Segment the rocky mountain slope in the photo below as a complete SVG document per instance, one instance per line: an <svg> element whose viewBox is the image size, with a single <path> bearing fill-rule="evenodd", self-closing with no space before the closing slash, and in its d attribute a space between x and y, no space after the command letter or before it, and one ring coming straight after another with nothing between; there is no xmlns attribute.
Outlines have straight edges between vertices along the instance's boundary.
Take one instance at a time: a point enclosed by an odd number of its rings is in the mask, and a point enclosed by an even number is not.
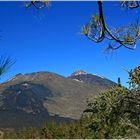
<svg viewBox="0 0 140 140"><path fill-rule="evenodd" d="M82 113L86 106L86 98L92 95L96 95L103 90L104 90L116 84L109 80L91 74L79 73L76 72L67 78L57 74L49 72L35 72L30 74L19 74L12 78L6 82L0 85L0 128L18 128L32 126L38 126L44 122L44 121L48 121L52 120L57 121L68 121L75 120L79 119Z"/></svg>
<svg viewBox="0 0 140 140"><path fill-rule="evenodd" d="M72 75L68 77L70 78L77 81L83 82L88 84L92 84L93 85L102 88L100 89L105 89L110 87L111 86L117 84L108 79L102 76L97 75L95 74L91 74L86 72L82 70L79 70L75 71L75 72L71 74Z"/></svg>

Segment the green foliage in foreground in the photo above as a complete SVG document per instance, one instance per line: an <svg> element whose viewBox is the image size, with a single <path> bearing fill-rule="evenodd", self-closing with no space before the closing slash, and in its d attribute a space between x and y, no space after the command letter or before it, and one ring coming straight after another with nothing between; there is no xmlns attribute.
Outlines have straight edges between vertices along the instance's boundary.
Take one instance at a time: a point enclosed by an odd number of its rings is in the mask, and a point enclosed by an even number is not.
<svg viewBox="0 0 140 140"><path fill-rule="evenodd" d="M129 72L130 80L130 86L131 88L129 90L125 88L120 85L114 87L107 91L103 93L99 94L99 96L94 96L89 98L88 101L87 109L83 112L83 114L81 118L78 122L75 122L67 124L63 123L59 124L59 125L53 122L51 123L46 123L41 129L33 128L28 129L24 129L17 131L9 132L9 131L4 133L4 138L45 138L52 139L56 138L57 139L62 138L69 139L84 138L82 139L89 138L93 138L93 139L97 138L101 139L108 138L140 138L140 89L139 91L140 83L140 66Z"/></svg>
<svg viewBox="0 0 140 140"><path fill-rule="evenodd" d="M133 71L132 69L130 72L128 72L130 78L128 79L130 79L129 83L131 90L140 90L140 66L136 67Z"/></svg>
<svg viewBox="0 0 140 140"><path fill-rule="evenodd" d="M130 82L129 83L131 88L129 90L119 85L110 89L110 90L100 94L99 96L96 96L89 98L88 103L87 109L84 112L83 117L84 123L83 121L83 126L85 126L85 129L89 128L92 132L92 137L95 138L140 138L140 88L139 90L140 84L140 67L136 67L135 69L130 71L129 74L130 78Z"/></svg>
<svg viewBox="0 0 140 140"><path fill-rule="evenodd" d="M136 135L134 128L133 130L131 124L130 113L126 110L128 106L128 105L124 100L125 97L127 93L127 89L124 88L119 86L117 86L104 93L100 94L101 95L96 97L90 98L90 100L88 102L88 107L85 111L84 115L83 116L83 120L85 120L86 121L82 124L92 131L92 137L95 138L101 138L105 139L110 138L130 138L131 136L135 137L135 133Z"/></svg>
<svg viewBox="0 0 140 140"><path fill-rule="evenodd" d="M78 138L82 138L82 128L81 130L79 122L72 123L68 124L65 123L57 124L54 122L50 122L49 124L49 122L45 124L41 129L33 128L19 130L17 131L5 132L4 137L5 138L14 138L14 139L18 138L25 139L34 138L38 139L36 138L47 139L55 139L53 138L57 139L62 138L68 139L72 138L74 139Z"/></svg>

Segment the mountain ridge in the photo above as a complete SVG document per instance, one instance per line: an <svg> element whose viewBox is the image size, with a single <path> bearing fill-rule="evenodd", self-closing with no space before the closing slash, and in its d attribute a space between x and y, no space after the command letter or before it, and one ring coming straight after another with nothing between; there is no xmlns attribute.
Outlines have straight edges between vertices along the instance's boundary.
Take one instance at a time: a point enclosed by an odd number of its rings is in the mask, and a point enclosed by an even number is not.
<svg viewBox="0 0 140 140"><path fill-rule="evenodd" d="M46 120L53 120L58 121L63 120L67 121L79 119L83 111L86 107L86 100L89 96L97 95L102 91L107 89L116 84L113 82L107 86L103 86L102 82L107 83L106 79L103 79L99 77L97 83L93 84L96 80L97 76L94 76L90 74L86 74L82 73L73 77L65 77L55 73L49 72L32 72L34 73L22 74L18 74L4 83L0 84L0 127L6 127L7 125L13 127L19 127L17 123L19 120L20 125L20 117L24 118L23 125L28 126L28 120L30 120L31 124L39 124ZM6 116L11 116L16 117L18 121L14 122L9 120ZM78 79L84 76L82 83L73 79ZM28 116L27 118L24 116Z"/></svg>

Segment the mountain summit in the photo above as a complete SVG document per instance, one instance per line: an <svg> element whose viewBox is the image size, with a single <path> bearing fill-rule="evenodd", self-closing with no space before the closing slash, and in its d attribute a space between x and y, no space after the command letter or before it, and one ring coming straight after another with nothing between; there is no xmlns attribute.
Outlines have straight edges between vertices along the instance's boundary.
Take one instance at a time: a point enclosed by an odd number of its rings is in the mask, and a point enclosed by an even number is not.
<svg viewBox="0 0 140 140"><path fill-rule="evenodd" d="M69 76L68 78L73 79L73 80L81 82L92 85L99 87L101 88L99 89L104 89L108 88L113 85L115 85L117 84L108 79L102 76L101 76L94 74L88 73L82 70L78 70L76 71Z"/></svg>
<svg viewBox="0 0 140 140"><path fill-rule="evenodd" d="M88 74L82 70L76 72L69 77L65 77L54 73L48 72L37 72L26 74L18 74L4 83L0 84L0 128L18 128L32 126L37 126L41 125L44 121L48 121L52 120L57 121L68 121L75 120L79 119L83 111L86 107L86 101L89 96L94 95L98 95L102 91L107 89L116 84L115 83L107 79L102 78L94 75Z"/></svg>
<svg viewBox="0 0 140 140"><path fill-rule="evenodd" d="M88 73L82 70L77 70L70 75L72 76L81 75L86 74Z"/></svg>

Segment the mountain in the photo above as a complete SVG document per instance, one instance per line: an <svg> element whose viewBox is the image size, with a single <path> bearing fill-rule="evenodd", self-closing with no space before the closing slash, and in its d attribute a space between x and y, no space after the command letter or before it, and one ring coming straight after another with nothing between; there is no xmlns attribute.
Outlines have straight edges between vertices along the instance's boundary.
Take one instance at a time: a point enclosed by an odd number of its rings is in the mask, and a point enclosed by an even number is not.
<svg viewBox="0 0 140 140"><path fill-rule="evenodd" d="M54 73L48 72L36 72L28 74L18 74L4 83L0 84L0 128L17 128L33 126L40 126L44 121L48 121L53 120L58 122L63 121L69 122L70 121L79 119L82 113L86 106L86 98L92 95L96 95L103 90L105 90L114 85L115 83L107 79L87 73L83 71L73 73L70 77L64 77L60 75Z"/></svg>
<svg viewBox="0 0 140 140"><path fill-rule="evenodd" d="M71 74L72 75L68 77L70 78L77 81L82 82L89 84L91 84L101 88L101 89L105 89L111 87L112 85L116 85L117 84L108 79L102 76L97 75L95 74L91 74L86 72L82 70L79 70L75 71L75 72Z"/></svg>

